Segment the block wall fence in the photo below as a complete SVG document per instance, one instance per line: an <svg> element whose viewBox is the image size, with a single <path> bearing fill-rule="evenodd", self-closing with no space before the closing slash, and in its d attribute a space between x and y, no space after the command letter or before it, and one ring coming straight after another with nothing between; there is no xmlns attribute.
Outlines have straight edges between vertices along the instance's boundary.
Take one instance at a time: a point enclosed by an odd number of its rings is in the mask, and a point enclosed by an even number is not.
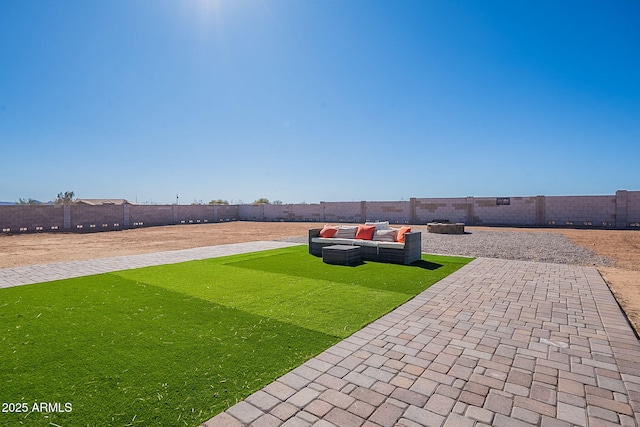
<svg viewBox="0 0 640 427"><path fill-rule="evenodd" d="M315 204L259 205L108 205L97 206L81 205L16 205L0 206L0 231L7 233L58 231L91 232L177 224L212 223L231 221L285 221L298 222L359 223L379 220L394 223L423 224L440 221L461 222L468 225L503 226L608 228L617 229L640 229L640 191L618 190L615 195L593 196L472 197L454 198L412 198L407 201L322 202Z"/></svg>

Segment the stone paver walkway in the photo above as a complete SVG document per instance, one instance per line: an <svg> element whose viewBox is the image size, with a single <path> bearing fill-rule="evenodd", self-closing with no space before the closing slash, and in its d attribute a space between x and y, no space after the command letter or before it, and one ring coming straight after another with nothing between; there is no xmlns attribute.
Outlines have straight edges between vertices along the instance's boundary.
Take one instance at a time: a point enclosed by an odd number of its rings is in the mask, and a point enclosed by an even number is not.
<svg viewBox="0 0 640 427"><path fill-rule="evenodd" d="M604 427L613 425L640 426L640 344L596 268L566 265L490 259L477 259L402 306L339 343L202 425L206 427L271 426L442 426L575 426ZM252 242L202 248L73 262L0 269L0 288L147 266L165 264L291 246L282 242Z"/></svg>
<svg viewBox="0 0 640 427"><path fill-rule="evenodd" d="M640 344L596 268L492 259L477 259L402 306L334 346L205 423L201 427L276 426L447 426L577 426L604 427L613 425L640 426Z"/></svg>
<svg viewBox="0 0 640 427"><path fill-rule="evenodd" d="M281 248L296 245L295 243L291 243L271 241L259 241L188 249L127 256L121 256L87 260L55 263L0 269L0 288L85 276L135 268L175 263L193 260L198 260L271 249Z"/></svg>

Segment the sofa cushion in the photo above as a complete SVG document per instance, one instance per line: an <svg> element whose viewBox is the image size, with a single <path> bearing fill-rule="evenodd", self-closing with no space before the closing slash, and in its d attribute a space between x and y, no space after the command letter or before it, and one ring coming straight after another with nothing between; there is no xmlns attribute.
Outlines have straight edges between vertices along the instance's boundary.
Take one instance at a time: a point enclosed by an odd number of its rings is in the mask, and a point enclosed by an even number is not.
<svg viewBox="0 0 640 427"><path fill-rule="evenodd" d="M358 225L357 230L355 237L356 239L367 240L372 240L374 233L376 229L375 226L362 225Z"/></svg>
<svg viewBox="0 0 640 427"><path fill-rule="evenodd" d="M337 245L353 245L355 241L354 239L338 238L329 238L315 237L311 239L312 243L327 243Z"/></svg>
<svg viewBox="0 0 640 427"><path fill-rule="evenodd" d="M404 249L404 243L394 242L367 240L346 239L342 238L329 238L315 237L311 239L312 243L319 243L330 244L339 245L337 244L346 245L351 245L373 247L395 249Z"/></svg>
<svg viewBox="0 0 640 427"><path fill-rule="evenodd" d="M404 243L394 242L384 242L382 241L377 243L379 248L398 249L404 249Z"/></svg>
<svg viewBox="0 0 640 427"><path fill-rule="evenodd" d="M377 247L380 242L371 240L353 240L353 245L359 246L376 247Z"/></svg>
<svg viewBox="0 0 640 427"><path fill-rule="evenodd" d="M357 226L339 226L337 227L338 231L334 237L339 238L347 238L354 239L358 228Z"/></svg>
<svg viewBox="0 0 640 427"><path fill-rule="evenodd" d="M333 226L328 225L327 223L320 232L320 237L329 238L333 237L337 234L338 230L338 228Z"/></svg>
<svg viewBox="0 0 640 427"><path fill-rule="evenodd" d="M376 227L376 231L381 230L388 230L389 228L389 222L387 221L383 222L378 221L374 222L365 222L365 225L372 225Z"/></svg>
<svg viewBox="0 0 640 427"><path fill-rule="evenodd" d="M405 240L404 235L406 233L411 232L411 228L409 227L404 226L399 229L396 240L398 241L396 242L400 242L404 243Z"/></svg>
<svg viewBox="0 0 640 427"><path fill-rule="evenodd" d="M373 235L373 240L376 241L381 241L394 242L396 241L397 233L398 230L393 229L390 229L386 230L376 230L374 237Z"/></svg>

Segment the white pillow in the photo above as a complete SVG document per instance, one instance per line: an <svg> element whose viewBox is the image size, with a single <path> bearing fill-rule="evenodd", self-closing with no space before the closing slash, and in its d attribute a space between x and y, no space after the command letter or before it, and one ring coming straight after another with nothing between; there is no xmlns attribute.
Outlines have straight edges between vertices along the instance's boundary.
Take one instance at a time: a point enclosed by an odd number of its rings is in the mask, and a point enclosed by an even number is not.
<svg viewBox="0 0 640 427"><path fill-rule="evenodd" d="M338 226L338 231L334 237L335 238L345 238L354 239L356 235L357 230L357 226Z"/></svg>
<svg viewBox="0 0 640 427"><path fill-rule="evenodd" d="M370 226L374 226L376 227L376 231L381 230L388 230L389 228L389 222L387 221L383 222L366 222L365 225Z"/></svg>
<svg viewBox="0 0 640 427"><path fill-rule="evenodd" d="M397 237L397 230L395 229L391 229L387 230L376 230L372 240L378 241L395 242Z"/></svg>

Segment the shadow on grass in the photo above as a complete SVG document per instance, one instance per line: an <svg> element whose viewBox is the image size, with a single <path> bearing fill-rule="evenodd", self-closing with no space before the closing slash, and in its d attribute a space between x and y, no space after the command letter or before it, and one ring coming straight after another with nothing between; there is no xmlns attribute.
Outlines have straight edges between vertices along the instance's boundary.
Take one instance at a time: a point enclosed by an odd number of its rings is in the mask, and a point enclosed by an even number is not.
<svg viewBox="0 0 640 427"><path fill-rule="evenodd" d="M361 261L346 264L336 263L328 263L323 261L324 264L328 266L332 266L349 267L355 268L356 267L362 266L366 264L366 262L361 260Z"/></svg>
<svg viewBox="0 0 640 427"><path fill-rule="evenodd" d="M408 264L404 264L391 262L367 260L363 260L356 263L344 264L338 264L328 263L324 262L325 265L331 266L333 265L343 267L358 267L371 264L396 265L406 267L411 267L434 271L443 266L442 264L435 263L423 260L418 261ZM314 256L321 259L321 257L316 255L312 255Z"/></svg>
<svg viewBox="0 0 640 427"><path fill-rule="evenodd" d="M435 263L423 260L418 261L408 264L380 261L365 260L355 264L347 265L351 267L356 267L368 264L376 264L391 265L395 265L403 267L411 267L423 269L433 271L438 269L442 267L442 264Z"/></svg>
<svg viewBox="0 0 640 427"><path fill-rule="evenodd" d="M440 264L431 262L424 260L414 262L406 266L411 267L415 267L432 271L440 268L444 265Z"/></svg>

